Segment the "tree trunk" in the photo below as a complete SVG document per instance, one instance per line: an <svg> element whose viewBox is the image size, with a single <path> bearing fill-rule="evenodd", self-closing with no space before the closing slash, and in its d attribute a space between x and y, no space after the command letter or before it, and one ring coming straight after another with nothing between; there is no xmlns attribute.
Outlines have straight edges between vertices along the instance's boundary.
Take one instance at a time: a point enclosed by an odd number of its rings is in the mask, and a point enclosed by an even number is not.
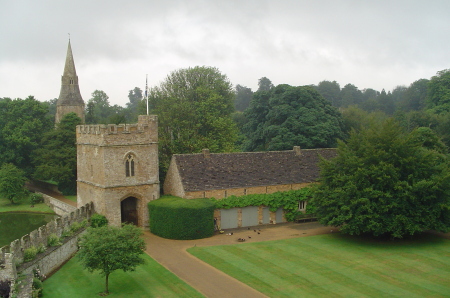
<svg viewBox="0 0 450 298"><path fill-rule="evenodd" d="M106 277L105 286L106 290L105 288L105 294L108 295L109 293L108 284L109 274L106 274L105 278Z"/></svg>

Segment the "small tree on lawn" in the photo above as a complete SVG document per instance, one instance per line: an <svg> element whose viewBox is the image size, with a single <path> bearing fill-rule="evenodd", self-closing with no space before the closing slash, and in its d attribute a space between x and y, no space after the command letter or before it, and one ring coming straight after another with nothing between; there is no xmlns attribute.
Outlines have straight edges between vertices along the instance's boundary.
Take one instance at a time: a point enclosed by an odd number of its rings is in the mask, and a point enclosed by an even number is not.
<svg viewBox="0 0 450 298"><path fill-rule="evenodd" d="M104 295L109 295L108 284L109 275L116 270L120 269L124 271L134 271L137 266L144 263L144 259L140 256L144 253L145 247L144 240L140 238L142 231L138 228L132 225L125 225L121 228L109 226L104 226L97 228L92 228L88 229L87 233L81 237L80 248L78 256L83 266L91 272L98 270L101 275L105 276L105 290Z"/></svg>
<svg viewBox="0 0 450 298"><path fill-rule="evenodd" d="M24 185L27 179L26 179L24 171L23 171L12 164L8 163L3 165L0 169L0 194L10 200L11 203L17 203L21 199L28 195L28 191L24 187Z"/></svg>
<svg viewBox="0 0 450 298"><path fill-rule="evenodd" d="M322 224L340 227L342 232L353 235L370 234L376 236L387 235L397 238L427 230L449 231L450 225L450 182L449 159L444 145L429 128L419 128L410 133L406 133L394 122L389 120L381 125L357 132L353 132L347 143L339 142L338 155L335 159L322 161L320 183L314 191L313 203Z"/></svg>

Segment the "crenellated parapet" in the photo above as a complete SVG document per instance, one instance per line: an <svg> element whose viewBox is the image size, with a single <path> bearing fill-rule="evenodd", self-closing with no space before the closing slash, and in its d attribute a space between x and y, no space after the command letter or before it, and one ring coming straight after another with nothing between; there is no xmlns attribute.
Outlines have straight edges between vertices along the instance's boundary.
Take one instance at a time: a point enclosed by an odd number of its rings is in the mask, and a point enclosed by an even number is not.
<svg viewBox="0 0 450 298"><path fill-rule="evenodd" d="M156 143L158 139L157 115L139 115L138 123L132 124L123 124L115 125L117 124L99 125L78 125L76 130L77 138L77 144L104 146L115 146L126 145L130 143L134 144L139 143L143 144Z"/></svg>
<svg viewBox="0 0 450 298"><path fill-rule="evenodd" d="M24 251L33 246L35 247L48 246L48 239L51 234L55 234L59 237L61 237L65 231L68 231L74 223L78 223L84 220L89 220L94 211L93 203L89 203L65 216L56 218L53 220L24 236L19 239L14 240L9 246L0 247L0 267L5 261L5 256L7 252L13 255L15 260L23 261L23 257Z"/></svg>

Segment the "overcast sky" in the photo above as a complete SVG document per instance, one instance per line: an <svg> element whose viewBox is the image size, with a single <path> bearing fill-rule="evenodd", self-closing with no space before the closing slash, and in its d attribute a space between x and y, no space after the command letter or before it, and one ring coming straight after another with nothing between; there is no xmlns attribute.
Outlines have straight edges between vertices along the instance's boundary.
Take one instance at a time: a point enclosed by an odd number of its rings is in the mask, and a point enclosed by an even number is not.
<svg viewBox="0 0 450 298"><path fill-rule="evenodd" d="M367 88L391 90L398 85L408 85L421 78L431 78L438 71L449 68L450 48L450 0L413 1L309 0L245 1L223 0L156 1L152 0L70 0L0 0L0 97L24 98L31 94L41 101L59 97L61 76L63 72L69 33L81 92L86 103L95 89L102 90L110 97L111 104L126 105L128 92L135 87L145 88L145 77L148 73L149 87L158 85L170 72L182 68L198 66L214 66L227 76L233 85L240 84L256 90L258 79L266 76L276 85L285 83L295 86L317 84L323 80L337 81L341 86L351 83L362 89Z"/></svg>

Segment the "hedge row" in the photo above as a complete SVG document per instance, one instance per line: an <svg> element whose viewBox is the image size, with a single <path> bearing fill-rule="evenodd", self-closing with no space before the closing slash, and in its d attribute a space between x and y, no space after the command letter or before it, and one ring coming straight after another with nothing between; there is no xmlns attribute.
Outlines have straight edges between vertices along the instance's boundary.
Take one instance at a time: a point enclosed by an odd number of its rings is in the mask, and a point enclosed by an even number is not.
<svg viewBox="0 0 450 298"><path fill-rule="evenodd" d="M189 200L172 196L163 196L162 198L149 202L148 205L150 221L150 229L152 233L161 237L171 239L185 240L198 239L210 237L214 234L214 214L215 206L209 199L193 199Z"/></svg>

